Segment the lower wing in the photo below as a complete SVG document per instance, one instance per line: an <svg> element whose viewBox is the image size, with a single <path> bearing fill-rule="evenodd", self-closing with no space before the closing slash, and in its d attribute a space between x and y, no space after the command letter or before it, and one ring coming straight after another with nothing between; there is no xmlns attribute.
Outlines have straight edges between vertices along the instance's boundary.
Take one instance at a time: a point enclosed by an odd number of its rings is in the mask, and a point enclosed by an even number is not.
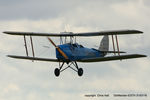
<svg viewBox="0 0 150 100"><path fill-rule="evenodd" d="M84 59L79 60L78 62L86 62L84 63L89 62L99 62L108 61L117 60L128 59L137 58L146 57L146 55L136 54L131 54L129 55L125 55L115 56L101 57L92 58Z"/></svg>
<svg viewBox="0 0 150 100"><path fill-rule="evenodd" d="M113 56L103 57L99 57L84 59L78 60L78 62L86 62L84 63L89 62L99 62L108 61L117 60L128 59L137 58L146 57L146 55L136 54L129 54L131 55L127 55ZM9 57L19 59L31 60L42 61L57 62L64 62L62 61L57 59L43 58L33 57L23 56L9 55L7 56Z"/></svg>
<svg viewBox="0 0 150 100"><path fill-rule="evenodd" d="M9 55L7 56L9 57L19 59L31 60L44 61L55 62L59 62L59 60L57 59L43 58L33 57L23 56Z"/></svg>

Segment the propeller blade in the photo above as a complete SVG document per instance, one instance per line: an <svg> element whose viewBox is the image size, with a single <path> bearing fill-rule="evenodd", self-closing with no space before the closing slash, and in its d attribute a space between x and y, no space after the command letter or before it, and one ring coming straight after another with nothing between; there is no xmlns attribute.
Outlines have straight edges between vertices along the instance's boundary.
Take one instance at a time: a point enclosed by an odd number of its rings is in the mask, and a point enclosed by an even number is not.
<svg viewBox="0 0 150 100"><path fill-rule="evenodd" d="M58 47L56 47L56 48L61 55L66 59L68 59L68 56Z"/></svg>
<svg viewBox="0 0 150 100"><path fill-rule="evenodd" d="M65 59L69 59L67 55L57 46L56 45L48 36L48 39L54 46L58 51Z"/></svg>
<svg viewBox="0 0 150 100"><path fill-rule="evenodd" d="M56 48L57 47L55 43L48 37L48 39L55 47Z"/></svg>

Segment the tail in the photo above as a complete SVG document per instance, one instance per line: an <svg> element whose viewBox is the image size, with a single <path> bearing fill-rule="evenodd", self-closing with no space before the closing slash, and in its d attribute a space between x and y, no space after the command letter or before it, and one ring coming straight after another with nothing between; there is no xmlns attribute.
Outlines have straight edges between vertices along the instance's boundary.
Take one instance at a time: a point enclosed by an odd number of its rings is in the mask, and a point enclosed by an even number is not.
<svg viewBox="0 0 150 100"><path fill-rule="evenodd" d="M108 53L106 52L109 51L109 39L108 35L105 35L102 39L100 43L100 45L98 49L98 50L103 51L107 51L103 53L103 57L104 56Z"/></svg>

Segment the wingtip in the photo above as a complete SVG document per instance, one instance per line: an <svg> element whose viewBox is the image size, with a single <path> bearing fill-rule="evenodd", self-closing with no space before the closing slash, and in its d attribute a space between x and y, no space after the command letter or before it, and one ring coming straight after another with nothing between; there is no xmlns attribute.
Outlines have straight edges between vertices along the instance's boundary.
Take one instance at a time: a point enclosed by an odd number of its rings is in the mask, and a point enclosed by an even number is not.
<svg viewBox="0 0 150 100"><path fill-rule="evenodd" d="M2 32L6 34L7 34L7 31Z"/></svg>
<svg viewBox="0 0 150 100"><path fill-rule="evenodd" d="M15 55L7 55L7 57L14 58L18 57Z"/></svg>
<svg viewBox="0 0 150 100"><path fill-rule="evenodd" d="M10 34L10 31L5 31L2 33L6 34Z"/></svg>
<svg viewBox="0 0 150 100"><path fill-rule="evenodd" d="M142 31L137 31L142 34L143 33L145 32Z"/></svg>
<svg viewBox="0 0 150 100"><path fill-rule="evenodd" d="M143 32L144 31L137 30L133 30L136 32L142 34Z"/></svg>
<svg viewBox="0 0 150 100"><path fill-rule="evenodd" d="M13 57L10 55L5 55L8 57Z"/></svg>
<svg viewBox="0 0 150 100"><path fill-rule="evenodd" d="M143 55L143 57L147 57L147 55Z"/></svg>
<svg viewBox="0 0 150 100"><path fill-rule="evenodd" d="M140 54L136 54L139 55L141 57L147 57L147 55Z"/></svg>

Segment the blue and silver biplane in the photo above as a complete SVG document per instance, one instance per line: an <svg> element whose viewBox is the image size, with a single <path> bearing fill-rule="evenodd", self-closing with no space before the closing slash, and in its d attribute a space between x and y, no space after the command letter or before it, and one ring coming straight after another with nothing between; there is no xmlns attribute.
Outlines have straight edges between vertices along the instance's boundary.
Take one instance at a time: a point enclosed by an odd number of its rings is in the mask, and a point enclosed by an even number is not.
<svg viewBox="0 0 150 100"><path fill-rule="evenodd" d="M117 35L132 34L140 34L144 33L142 31L134 30L112 30L114 31L109 31L91 32L82 33L64 32L60 34L58 33L45 33L27 32L22 32L6 31L2 33L4 33L12 35L19 35L24 37L24 41L25 45L26 53L27 56L23 56L9 55L7 56L13 58L30 60L35 61L44 61L55 62L59 62L59 68L56 68L54 71L55 76L57 76L58 77L62 71L67 70L65 69L70 68L78 73L79 77L83 75L83 69L78 67L77 61L78 62L88 63L95 62L110 61L115 60L119 60L135 58L146 57L146 55L138 54L133 54L119 55L122 53L126 53L124 52L119 50L118 40ZM44 36L53 44L56 49L56 58L54 59L47 58L35 57L33 45L32 36ZM96 36L103 36L102 41L101 39L100 45L98 49L91 48L87 48L81 45L76 42L76 37L80 37L79 36L83 37ZM28 36L30 37L32 53L33 55L32 57L28 55L28 50L26 40L26 36ZM56 45L51 39L50 37L60 37L60 45ZM113 37L112 38L113 49L111 52L109 49L109 36ZM70 37L70 42L68 43L66 42L66 38L69 37ZM105 56L109 53L114 53L114 55L112 56ZM63 67L66 62L67 66L68 67L63 68ZM115 44L116 42L117 47L116 49ZM74 68L70 65L72 65L76 68Z"/></svg>

